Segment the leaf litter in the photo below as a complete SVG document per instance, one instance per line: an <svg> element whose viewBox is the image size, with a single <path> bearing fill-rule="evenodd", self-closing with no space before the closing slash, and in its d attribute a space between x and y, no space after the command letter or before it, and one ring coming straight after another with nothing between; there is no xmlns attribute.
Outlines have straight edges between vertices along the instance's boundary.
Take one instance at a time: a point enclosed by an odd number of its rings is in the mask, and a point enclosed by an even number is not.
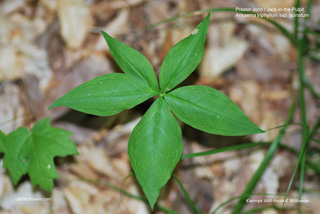
<svg viewBox="0 0 320 214"><path fill-rule="evenodd" d="M90 117L63 109L47 111L47 109L58 97L80 84L102 74L121 72L116 66L101 35L96 33L103 29L118 39L137 49L150 59L157 73L164 55L179 40L190 34L202 16L181 18L176 22L168 23L152 29L131 34L141 26L146 26L181 13L206 8L232 6L233 3L222 1L191 1L187 3L183 1L129 1L125 3L118 1L91 1L77 0L70 3L78 6L59 6L63 1L40 0L36 5L24 0L0 0L1 13L0 48L0 129L8 133L23 125L27 127L39 120L48 116L67 127L78 130L78 137L74 140L81 155L65 159L55 159L60 177L55 183L52 196L32 187L29 179L24 179L15 189L6 169L0 169L0 213L49 213L70 213L150 213L145 203L126 196L112 187L116 186L136 195L142 195L133 176L122 183L131 170L126 148L132 128L139 118L141 109L136 109L134 120L126 115L100 119ZM294 65L296 56L292 45L275 30L267 30L248 23L248 20L239 20L246 25L214 21L220 17L214 15L210 27L203 60L196 73L188 82L214 87L225 93L261 128L265 130L282 124L290 104L290 74L295 69ZM256 167L265 153L265 149L258 149L227 152L204 157L182 160L176 172L199 209L206 213L213 210L222 203L231 198L239 195L253 174ZM283 150L279 150L257 188L256 192L284 193L297 157ZM276 137L277 130L241 139L228 140L186 129L190 132L184 135L185 153L204 151L221 146L220 142L226 142L224 146L252 140L270 142ZM162 205L182 213L191 213L177 184L172 180L158 201ZM308 123L313 124L319 111L312 96L307 95ZM303 194L311 202L303 207L303 213L315 213L320 210L317 196L310 194ZM285 140L292 147L299 148L299 128L289 127ZM306 64L307 75L315 86L320 85L320 78L316 71L320 69L317 64ZM15 197L25 196L51 198L49 202L34 203L28 202L16 202ZM273 7L291 7L293 0L279 5L280 1L257 1L258 6ZM319 185L308 174L305 184L309 189L319 189ZM99 125L99 129L85 126L87 120ZM219 213L231 213L232 203ZM29 97L37 91L39 95L37 99ZM27 75L33 76L36 81L28 81ZM277 213L273 208L262 213ZM255 208L256 204L250 204L247 208ZM80 14L70 18L70 14ZM140 17L131 18L138 13ZM82 29L76 33L71 30ZM187 137L193 134L195 139ZM73 10L69 14L67 8ZM230 14L224 16L233 18Z"/></svg>

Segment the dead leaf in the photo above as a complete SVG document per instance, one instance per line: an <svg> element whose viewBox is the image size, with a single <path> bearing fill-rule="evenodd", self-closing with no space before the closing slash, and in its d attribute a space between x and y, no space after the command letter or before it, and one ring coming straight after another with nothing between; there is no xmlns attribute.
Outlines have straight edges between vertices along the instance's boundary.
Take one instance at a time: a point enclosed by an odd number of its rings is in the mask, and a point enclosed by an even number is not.
<svg viewBox="0 0 320 214"><path fill-rule="evenodd" d="M203 59L200 65L200 72L202 76L213 79L218 77L224 72L236 65L243 56L248 47L248 43L245 41L237 38L233 38L227 42L224 46L218 47L214 47L210 49L206 49L204 55Z"/></svg>
<svg viewBox="0 0 320 214"><path fill-rule="evenodd" d="M81 47L86 37L89 27L89 20L90 16L89 9L86 5L85 0L67 0L69 1L62 0L58 0L57 5L58 11L58 15L60 22L60 32L62 37L65 41L68 47L75 49Z"/></svg>

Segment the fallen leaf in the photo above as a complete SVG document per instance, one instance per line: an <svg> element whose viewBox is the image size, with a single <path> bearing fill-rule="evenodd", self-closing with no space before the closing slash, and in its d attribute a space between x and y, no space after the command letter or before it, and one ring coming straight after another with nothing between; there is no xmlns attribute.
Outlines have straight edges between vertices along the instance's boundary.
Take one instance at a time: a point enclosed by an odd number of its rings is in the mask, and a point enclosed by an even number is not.
<svg viewBox="0 0 320 214"><path fill-rule="evenodd" d="M86 5L85 0L67 0L69 1L62 0L58 0L57 5L58 11L58 15L60 22L60 32L62 37L65 41L68 47L75 49L81 47L86 37L89 27L89 20L90 16L89 9Z"/></svg>

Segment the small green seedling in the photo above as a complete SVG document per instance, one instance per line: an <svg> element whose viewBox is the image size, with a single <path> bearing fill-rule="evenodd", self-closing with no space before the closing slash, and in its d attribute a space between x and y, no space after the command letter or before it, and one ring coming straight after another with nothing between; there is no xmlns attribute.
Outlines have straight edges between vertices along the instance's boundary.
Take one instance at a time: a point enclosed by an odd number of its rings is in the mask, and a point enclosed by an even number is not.
<svg viewBox="0 0 320 214"><path fill-rule="evenodd" d="M162 64L160 71L159 84L150 62L140 53L103 32L102 33L116 62L125 74L119 73L108 74L98 77L79 86L69 92L52 104L51 108L58 106L66 106L85 113L102 116L113 115L137 105L154 96L159 96L133 130L128 143L128 154L135 174L153 210L161 189L167 182L171 176L174 169L181 157L183 147L181 130L174 115L182 121L197 129L213 134L231 136L238 136L264 132L248 119L240 109L224 94L212 88L205 86L187 86L172 90L193 72L199 64L203 55L205 42L210 20L210 13L205 18L188 37L179 42L169 51Z"/></svg>
<svg viewBox="0 0 320 214"><path fill-rule="evenodd" d="M57 156L64 157L68 155L77 155L78 153L74 144L69 138L72 133L59 128L51 127L49 123L51 119L47 118L37 122L30 132L26 127L21 127L14 131L6 135L0 131L0 153L4 153L3 167L7 167L12 180L15 186L24 174L28 174L34 187L37 184L50 193L54 184L53 179L59 177L54 164L54 157Z"/></svg>

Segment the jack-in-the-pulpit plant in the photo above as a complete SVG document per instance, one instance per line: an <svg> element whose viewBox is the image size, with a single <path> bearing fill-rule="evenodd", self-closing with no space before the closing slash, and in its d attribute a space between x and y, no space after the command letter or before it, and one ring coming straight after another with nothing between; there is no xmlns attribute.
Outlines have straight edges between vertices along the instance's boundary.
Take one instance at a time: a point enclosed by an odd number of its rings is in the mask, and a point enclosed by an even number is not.
<svg viewBox="0 0 320 214"><path fill-rule="evenodd" d="M137 105L154 96L159 96L133 130L128 143L128 153L134 172L153 210L161 189L167 182L171 176L174 169L181 157L183 148L181 130L175 117L195 128L213 134L231 136L238 136L264 132L248 119L240 109L224 94L210 87L197 85L174 88L191 74L199 64L203 55L205 42L210 20L210 13L205 18L188 37L176 44L168 53L161 66L159 78L159 85L154 71L150 63L141 53L113 38L103 31L102 33L115 60L124 73L113 73L100 76L81 85L72 90L56 101L50 108L58 106L66 106L85 113L102 116L113 115Z"/></svg>

